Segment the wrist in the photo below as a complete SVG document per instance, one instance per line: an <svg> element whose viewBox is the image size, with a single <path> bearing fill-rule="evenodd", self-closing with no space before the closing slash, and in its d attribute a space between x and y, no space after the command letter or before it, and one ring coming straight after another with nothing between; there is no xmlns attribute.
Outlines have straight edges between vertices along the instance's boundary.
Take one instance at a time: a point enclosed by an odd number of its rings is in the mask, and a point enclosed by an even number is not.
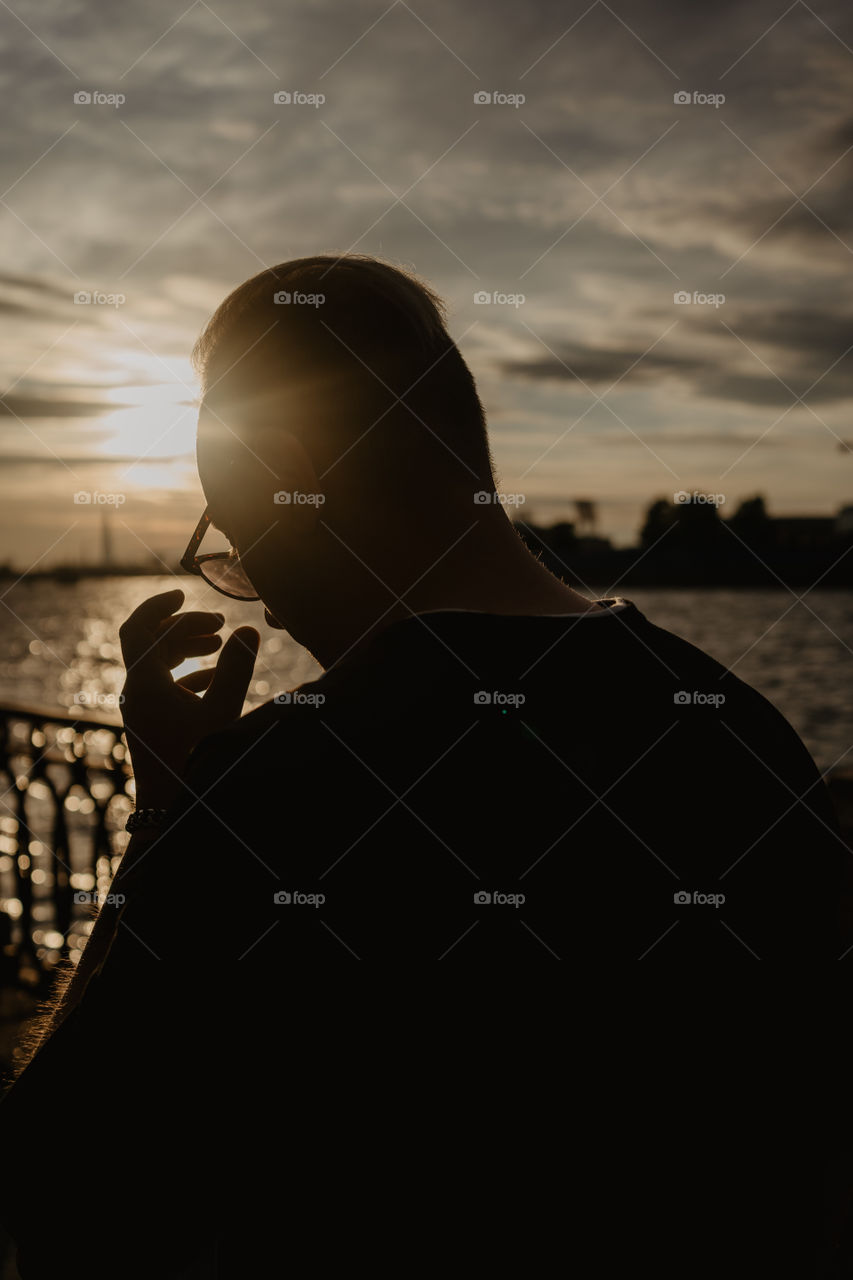
<svg viewBox="0 0 853 1280"><path fill-rule="evenodd" d="M140 769L134 769L135 793L135 806L136 810L149 809L170 809L176 805L184 790L184 783L181 777L165 769L152 769L146 766Z"/></svg>
<svg viewBox="0 0 853 1280"><path fill-rule="evenodd" d="M181 762L176 758L164 760L135 735L125 730L130 752L130 762L135 784L135 801L137 809L146 808L170 808L175 804L182 793L184 785L181 775Z"/></svg>
<svg viewBox="0 0 853 1280"><path fill-rule="evenodd" d="M183 790L181 782L174 780L167 782L153 782L149 779L142 779L135 777L136 784L134 801L135 809L151 808L170 809L175 806Z"/></svg>

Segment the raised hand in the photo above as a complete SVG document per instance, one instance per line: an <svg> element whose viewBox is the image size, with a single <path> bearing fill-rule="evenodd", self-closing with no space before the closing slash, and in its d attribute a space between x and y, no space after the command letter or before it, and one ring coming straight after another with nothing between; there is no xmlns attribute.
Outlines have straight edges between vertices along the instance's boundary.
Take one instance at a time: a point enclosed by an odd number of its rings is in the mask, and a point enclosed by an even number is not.
<svg viewBox="0 0 853 1280"><path fill-rule="evenodd" d="M136 782L137 806L168 808L181 792L181 777L191 750L201 739L239 717L250 682L260 641L259 633L252 627L238 627L226 642L215 667L200 670L175 680L170 672L187 658L214 653L222 643L217 633L225 621L221 614L204 612L176 613L185 598L182 590L178 589L148 598L126 619L119 632L127 674L123 692L123 719Z"/></svg>

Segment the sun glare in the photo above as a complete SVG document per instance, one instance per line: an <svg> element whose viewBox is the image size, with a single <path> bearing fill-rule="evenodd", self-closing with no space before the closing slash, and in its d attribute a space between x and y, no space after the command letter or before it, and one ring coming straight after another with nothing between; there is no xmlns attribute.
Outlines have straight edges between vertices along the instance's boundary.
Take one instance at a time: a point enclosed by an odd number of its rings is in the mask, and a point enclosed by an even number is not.
<svg viewBox="0 0 853 1280"><path fill-rule="evenodd" d="M99 449L105 457L123 456L133 461L145 458L153 459L186 457L194 455L197 415L195 406L165 401L139 408L118 409L101 419L98 425L104 430Z"/></svg>
<svg viewBox="0 0 853 1280"><path fill-rule="evenodd" d="M106 394L107 401L117 407L98 421L102 432L100 451L105 456L123 456L131 460L187 457L194 454L197 413L195 376L187 358L161 358L147 353L121 351L120 364L126 375L125 380L113 386Z"/></svg>

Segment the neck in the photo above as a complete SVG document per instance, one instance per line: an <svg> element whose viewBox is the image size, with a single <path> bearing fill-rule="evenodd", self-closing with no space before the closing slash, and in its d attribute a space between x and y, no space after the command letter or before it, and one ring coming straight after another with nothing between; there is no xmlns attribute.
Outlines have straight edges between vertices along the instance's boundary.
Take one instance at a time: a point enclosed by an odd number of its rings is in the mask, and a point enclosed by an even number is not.
<svg viewBox="0 0 853 1280"><path fill-rule="evenodd" d="M394 622L415 615L444 609L519 615L578 614L602 608L557 579L531 554L501 511L490 520L481 519L472 524L470 517L454 530L445 522L432 538L425 538L422 525L417 532L417 539L404 537L394 541L392 552L403 546L406 558L389 556L388 539L382 539L381 555L350 554L343 545L336 550L332 590L323 590L320 583L312 594L311 616L290 624L291 632L326 669Z"/></svg>

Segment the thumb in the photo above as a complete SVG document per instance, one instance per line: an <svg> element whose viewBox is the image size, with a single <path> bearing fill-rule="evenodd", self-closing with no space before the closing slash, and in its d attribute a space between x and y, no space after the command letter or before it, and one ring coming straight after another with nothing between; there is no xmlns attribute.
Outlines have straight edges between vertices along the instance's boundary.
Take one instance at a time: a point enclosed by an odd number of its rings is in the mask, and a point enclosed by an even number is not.
<svg viewBox="0 0 853 1280"><path fill-rule="evenodd" d="M236 629L225 644L218 660L213 678L203 698L203 702L220 722L227 723L239 717L251 679L260 643L260 635L254 627L244 626Z"/></svg>

